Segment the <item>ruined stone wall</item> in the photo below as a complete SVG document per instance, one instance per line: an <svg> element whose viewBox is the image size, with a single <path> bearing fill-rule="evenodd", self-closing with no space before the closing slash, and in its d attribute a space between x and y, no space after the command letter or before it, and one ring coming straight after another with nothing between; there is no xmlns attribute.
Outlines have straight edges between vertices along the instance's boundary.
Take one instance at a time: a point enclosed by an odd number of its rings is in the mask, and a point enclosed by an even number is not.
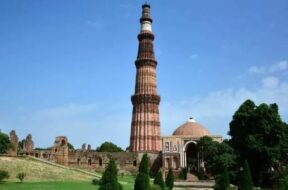
<svg viewBox="0 0 288 190"><path fill-rule="evenodd" d="M124 152L100 152L92 151L84 150L86 151L80 150L72 150L70 151L69 152L69 166L77 168L85 169L93 171L104 171L109 162L110 159L114 159L116 161L119 171L119 173L124 172L133 173L137 171L139 163L138 156L136 153Z"/></svg>
<svg viewBox="0 0 288 190"><path fill-rule="evenodd" d="M141 159L144 153L121 152L100 152L92 151L84 150L86 151L80 150L70 150L69 153L69 166L71 167L84 169L92 171L104 171L109 162L110 158L115 160L120 173L128 174L132 174L137 173ZM157 170L162 166L161 158L161 154L148 153L149 159L149 164L152 170Z"/></svg>
<svg viewBox="0 0 288 190"><path fill-rule="evenodd" d="M51 149L43 150L38 150L30 149L31 146L19 152L19 155L28 156L32 156L52 162L75 168L85 169L91 171L104 171L109 162L110 158L115 160L120 174L130 175L138 172L139 165L142 158L144 152L139 153L131 152L98 152L91 150L91 145L86 146L86 144L83 144L82 148L77 150L69 150L68 145L68 140L65 136L56 137L53 147ZM148 153L149 159L149 165L152 171L157 171L162 165L161 153ZM26 145L34 145L31 134L26 137Z"/></svg>

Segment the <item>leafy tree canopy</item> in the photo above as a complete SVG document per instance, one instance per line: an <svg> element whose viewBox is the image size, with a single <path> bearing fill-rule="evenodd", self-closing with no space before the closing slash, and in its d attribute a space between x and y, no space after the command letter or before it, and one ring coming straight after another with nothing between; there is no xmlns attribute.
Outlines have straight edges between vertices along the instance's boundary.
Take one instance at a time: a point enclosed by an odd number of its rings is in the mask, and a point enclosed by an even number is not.
<svg viewBox="0 0 288 190"><path fill-rule="evenodd" d="M156 175L155 179L154 180L154 184L156 185L160 185L158 186L162 189L160 190L165 190L165 184L163 180L163 176L161 170L159 170Z"/></svg>
<svg viewBox="0 0 288 190"><path fill-rule="evenodd" d="M233 155L233 150L230 146L225 140L221 143L215 141L210 137L206 136L199 139L198 144L200 155L205 162L206 162L206 166L208 170L211 174L216 175L222 173L224 168L230 168L234 166L236 158L234 154Z"/></svg>
<svg viewBox="0 0 288 190"><path fill-rule="evenodd" d="M244 162L241 167L240 170L239 174L238 175L238 185L239 183L238 188L240 190L253 190L253 183L251 175L249 166L247 161L244 161Z"/></svg>
<svg viewBox="0 0 288 190"><path fill-rule="evenodd" d="M0 132L0 154L3 154L7 152L9 148L13 147L12 146L11 141L10 143L9 136L7 134Z"/></svg>
<svg viewBox="0 0 288 190"><path fill-rule="evenodd" d="M144 154L141 160L139 167L139 172L137 176L136 177L134 185L134 190L149 190L151 189L150 182L149 173L148 160L148 155L146 154Z"/></svg>
<svg viewBox="0 0 288 190"><path fill-rule="evenodd" d="M105 142L103 143L102 143L100 147L97 147L96 151L99 152L123 152L122 148L120 147L119 147L111 142Z"/></svg>
<svg viewBox="0 0 288 190"><path fill-rule="evenodd" d="M144 154L141 160L139 167L139 172L144 173L148 175L149 173L149 168L148 164L149 162L148 155L146 154Z"/></svg>
<svg viewBox="0 0 288 190"><path fill-rule="evenodd" d="M251 100L246 100L235 113L231 122L230 123L230 128L229 135L231 136L230 143L241 160L247 160L250 166L251 172L254 182L258 186L267 186L269 182L271 185L271 178L272 172L283 160L287 159L288 151L288 129L287 124L282 121L278 111L278 107L277 104L272 104L268 105L263 103L258 106Z"/></svg>
<svg viewBox="0 0 288 190"><path fill-rule="evenodd" d="M174 175L172 169L170 168L167 175L165 182L166 186L169 190L172 190L174 186Z"/></svg>
<svg viewBox="0 0 288 190"><path fill-rule="evenodd" d="M216 176L216 180L214 188L214 190L229 190L230 183L229 176L227 169L225 168L222 173Z"/></svg>
<svg viewBox="0 0 288 190"><path fill-rule="evenodd" d="M99 190L121 190L123 189L120 183L118 183L117 174L118 172L116 164L114 160L112 158L109 162L109 163L105 170L101 179L101 182Z"/></svg>
<svg viewBox="0 0 288 190"><path fill-rule="evenodd" d="M74 146L70 143L69 144L69 141L67 145L69 150L74 150Z"/></svg>

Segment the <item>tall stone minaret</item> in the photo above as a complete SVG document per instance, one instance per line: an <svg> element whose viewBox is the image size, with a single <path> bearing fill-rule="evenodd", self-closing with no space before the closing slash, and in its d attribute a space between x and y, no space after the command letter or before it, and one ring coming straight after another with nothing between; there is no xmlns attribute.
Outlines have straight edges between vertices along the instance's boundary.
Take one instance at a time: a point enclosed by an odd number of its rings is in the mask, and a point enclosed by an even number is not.
<svg viewBox="0 0 288 190"><path fill-rule="evenodd" d="M152 31L152 19L150 15L150 5L144 4L142 7L142 16L140 19L141 27L140 32L138 36L139 43L137 61L136 59L135 63L137 70L136 77L135 94L131 98L133 106L133 110L131 127L130 146L130 152L158 152L161 150L160 135L159 105L160 101L160 97L157 93L156 68L157 64L154 53L153 46L154 35Z"/></svg>

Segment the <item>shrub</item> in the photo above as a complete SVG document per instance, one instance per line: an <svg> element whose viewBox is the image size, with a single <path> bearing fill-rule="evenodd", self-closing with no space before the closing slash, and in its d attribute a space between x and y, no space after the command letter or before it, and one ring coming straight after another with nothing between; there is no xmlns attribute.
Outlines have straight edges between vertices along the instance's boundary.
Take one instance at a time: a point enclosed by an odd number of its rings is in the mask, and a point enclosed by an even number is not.
<svg viewBox="0 0 288 190"><path fill-rule="evenodd" d="M118 170L115 162L112 158L109 162L109 163L105 170L101 179L100 186L99 190L121 190L123 189L120 183L118 183L117 174Z"/></svg>
<svg viewBox="0 0 288 190"><path fill-rule="evenodd" d="M162 188L158 185L153 185L152 190L162 190ZM163 189L165 190L165 188Z"/></svg>
<svg viewBox="0 0 288 190"><path fill-rule="evenodd" d="M206 180L207 179L207 175L206 177L204 169L205 168L201 167L200 166L199 171L197 174L198 179L201 180Z"/></svg>
<svg viewBox="0 0 288 190"><path fill-rule="evenodd" d="M0 130L0 154L5 154L8 150L8 149L12 147L12 145L9 139L9 136L4 133L3 134Z"/></svg>
<svg viewBox="0 0 288 190"><path fill-rule="evenodd" d="M183 168L180 173L178 177L180 179L186 180L187 178L187 169L185 168Z"/></svg>
<svg viewBox="0 0 288 190"><path fill-rule="evenodd" d="M100 183L98 179L92 179L92 184L95 185L100 185Z"/></svg>
<svg viewBox="0 0 288 190"><path fill-rule="evenodd" d="M156 175L156 176L154 180L154 184L159 186L161 190L165 190L165 184L164 184L162 172L159 170Z"/></svg>
<svg viewBox="0 0 288 190"><path fill-rule="evenodd" d="M214 190L228 190L230 185L230 182L228 172L226 168L225 168L221 175L216 176L216 183L214 187Z"/></svg>
<svg viewBox="0 0 288 190"><path fill-rule="evenodd" d="M288 175L284 177L279 180L280 184L279 185L279 190L287 190L288 188Z"/></svg>
<svg viewBox="0 0 288 190"><path fill-rule="evenodd" d="M280 172L279 176L277 176L278 178L278 189L281 190L287 190L288 188L288 168L284 169L284 170Z"/></svg>
<svg viewBox="0 0 288 190"><path fill-rule="evenodd" d="M149 190L151 189L150 182L149 174L148 161L148 155L146 154L144 154L141 160L139 167L139 172L137 176L136 177L134 186L134 190Z"/></svg>
<svg viewBox="0 0 288 190"><path fill-rule="evenodd" d="M247 162L246 160L241 168L241 171L239 172L238 179L239 183L238 188L240 190L253 190L253 183L251 175L249 166Z"/></svg>
<svg viewBox="0 0 288 190"><path fill-rule="evenodd" d="M1 170L0 171L0 181L1 183L4 179L8 179L9 177L9 173L7 171Z"/></svg>
<svg viewBox="0 0 288 190"><path fill-rule="evenodd" d="M22 172L20 173L18 173L16 177L20 180L21 184L26 176L26 173Z"/></svg>
<svg viewBox="0 0 288 190"><path fill-rule="evenodd" d="M167 177L165 182L166 186L168 189L168 190L172 190L174 186L174 177L172 169L169 169Z"/></svg>
<svg viewBox="0 0 288 190"><path fill-rule="evenodd" d="M145 174L140 172L137 176L135 182L134 186L134 190L149 190L151 189L150 184L149 175Z"/></svg>

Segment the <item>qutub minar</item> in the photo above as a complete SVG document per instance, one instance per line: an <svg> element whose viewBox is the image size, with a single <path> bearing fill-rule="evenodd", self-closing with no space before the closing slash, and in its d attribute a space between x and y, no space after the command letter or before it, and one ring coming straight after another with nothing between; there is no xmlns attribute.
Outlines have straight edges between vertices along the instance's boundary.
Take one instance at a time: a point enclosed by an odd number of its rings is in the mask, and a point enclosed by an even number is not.
<svg viewBox="0 0 288 190"><path fill-rule="evenodd" d="M161 146L159 110L160 97L157 93L157 89L156 70L157 62L155 58L153 45L154 35L152 31L152 19L150 15L150 5L144 4L142 7L142 16L140 19L141 26L141 30L138 36L139 44L137 60L136 59L135 64L137 69L135 89L135 94L131 98L133 106L133 110L131 126L130 147L130 152L158 152L161 150Z"/></svg>
<svg viewBox="0 0 288 190"><path fill-rule="evenodd" d="M120 170L137 174L140 161L144 152L148 153L151 165L151 171L156 172L161 166L165 176L171 168L175 176L178 176L182 169L186 168L189 173L189 180L198 181L197 174L202 168L205 172L205 163L199 155L198 140L204 136L209 136L215 141L222 142L222 137L218 135L211 135L209 131L202 125L198 123L192 118L177 128L175 130L171 136L160 136L160 126L159 111L160 97L157 92L156 70L157 62L154 54L153 45L154 35L152 31L152 19L150 15L150 5L144 4L142 7L142 17L140 18L141 28L138 38L139 42L138 55L135 64L137 69L135 91L131 98L133 106L133 110L131 126L130 147L130 151L122 152L98 152L89 145L83 144L82 149L73 150L68 148L68 139L65 135L56 137L54 144L51 148L38 150L34 148L34 144L31 134L27 135L22 148L18 150L18 136L14 130L12 130L9 137L14 147L7 153L11 156L32 156L44 160L64 165L75 168L79 168L93 171L103 171L111 158L115 159Z"/></svg>

